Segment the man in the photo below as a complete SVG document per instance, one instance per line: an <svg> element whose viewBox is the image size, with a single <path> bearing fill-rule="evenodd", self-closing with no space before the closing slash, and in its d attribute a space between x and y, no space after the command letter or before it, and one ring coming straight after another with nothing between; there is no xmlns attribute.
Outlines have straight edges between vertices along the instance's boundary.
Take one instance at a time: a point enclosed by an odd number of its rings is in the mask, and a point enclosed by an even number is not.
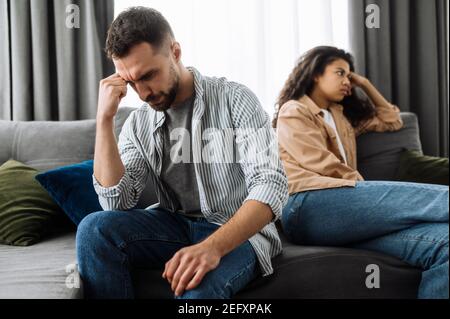
<svg viewBox="0 0 450 319"><path fill-rule="evenodd" d="M90 214L80 223L77 234L77 250L80 274L83 280L86 298L134 298L134 293L130 274L133 268L159 268L173 290L176 298L230 298L258 275L266 276L272 273L271 258L281 252L281 243L274 224L287 200L287 180L279 158L277 144L268 116L263 110L254 94L245 86L219 78L204 77L196 69L184 67L181 61L181 49L167 21L158 11L144 7L133 7L121 13L112 24L108 32L106 50L115 65L117 73L100 81L93 180L95 188L104 211ZM146 103L131 114L124 125L117 145L113 131L113 120L122 97L126 95L128 83ZM148 179L153 183L160 205L144 209L134 209ZM230 161L230 151L238 150L238 159Z"/></svg>

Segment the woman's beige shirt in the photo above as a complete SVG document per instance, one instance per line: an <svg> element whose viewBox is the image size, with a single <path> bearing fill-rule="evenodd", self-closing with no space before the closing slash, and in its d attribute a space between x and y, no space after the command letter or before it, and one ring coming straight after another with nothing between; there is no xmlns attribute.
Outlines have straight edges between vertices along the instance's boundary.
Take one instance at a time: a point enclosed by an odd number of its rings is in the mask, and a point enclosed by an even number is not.
<svg viewBox="0 0 450 319"><path fill-rule="evenodd" d="M398 107L388 103L384 105L376 105L376 116L362 123L354 129L343 113L343 106L333 103L329 108L335 122L336 128L344 148L347 160L346 165L340 153L335 132L324 120L321 110L310 97L306 95L297 101L292 100L285 103L280 109L277 122L277 131L280 155L288 178L289 194L311 190L349 186L355 186L356 182L364 179L357 170L356 145L356 136L369 131L383 132L399 130L403 125Z"/></svg>

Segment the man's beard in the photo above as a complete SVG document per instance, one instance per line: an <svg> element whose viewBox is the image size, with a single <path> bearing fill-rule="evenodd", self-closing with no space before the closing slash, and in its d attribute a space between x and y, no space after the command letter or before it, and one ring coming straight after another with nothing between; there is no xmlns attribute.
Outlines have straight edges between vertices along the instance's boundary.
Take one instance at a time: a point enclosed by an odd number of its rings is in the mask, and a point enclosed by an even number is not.
<svg viewBox="0 0 450 319"><path fill-rule="evenodd" d="M172 85L169 90L168 93L162 92L159 96L155 97L155 96L146 98L146 101L154 110L162 112L168 110L173 103L175 99L179 89L179 76L172 65L170 68L170 73L173 80L172 81ZM163 97L162 101L158 104L152 104L152 100L156 101L160 100L161 96Z"/></svg>

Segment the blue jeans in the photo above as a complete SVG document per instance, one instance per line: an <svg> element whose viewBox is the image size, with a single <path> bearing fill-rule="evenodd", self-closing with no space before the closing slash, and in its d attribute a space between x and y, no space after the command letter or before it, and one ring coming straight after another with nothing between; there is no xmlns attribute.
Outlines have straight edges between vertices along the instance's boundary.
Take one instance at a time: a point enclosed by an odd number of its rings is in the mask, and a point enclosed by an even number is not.
<svg viewBox="0 0 450 319"><path fill-rule="evenodd" d="M157 208L149 210L111 211L100 211L86 216L79 225L77 230L76 243L79 270L82 279L86 298L134 298L131 274L132 268L141 268L160 269L162 274L165 263L181 248L192 245L201 241L215 231L220 226L207 222L206 218L189 218ZM180 297L184 299L219 298L230 298L259 274L256 255L250 243L246 241L222 258L217 268L207 273L199 285L195 288L184 292Z"/></svg>
<svg viewBox="0 0 450 319"><path fill-rule="evenodd" d="M356 186L309 191L292 194L282 212L282 225L288 239L297 244L307 245L342 246L378 251L398 258L415 267L419 267L423 270L417 298L449 298L449 261L448 250L449 228L449 186L399 182L365 181L357 182Z"/></svg>

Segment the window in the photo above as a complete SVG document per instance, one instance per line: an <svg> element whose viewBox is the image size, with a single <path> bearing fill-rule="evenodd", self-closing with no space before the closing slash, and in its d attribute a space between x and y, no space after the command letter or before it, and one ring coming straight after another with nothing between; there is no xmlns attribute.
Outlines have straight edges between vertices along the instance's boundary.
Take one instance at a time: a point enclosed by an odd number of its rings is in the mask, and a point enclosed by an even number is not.
<svg viewBox="0 0 450 319"><path fill-rule="evenodd" d="M349 50L347 0L192 0L115 0L115 16L127 7L140 5L154 8L162 13L171 25L177 40L181 45L183 63L187 66L192 65L205 75L223 77L244 84L250 88L258 97L265 110L272 116L278 94L300 55L312 47L319 45L332 45ZM134 91L130 88L126 97L121 101L121 105L139 106L143 103Z"/></svg>

